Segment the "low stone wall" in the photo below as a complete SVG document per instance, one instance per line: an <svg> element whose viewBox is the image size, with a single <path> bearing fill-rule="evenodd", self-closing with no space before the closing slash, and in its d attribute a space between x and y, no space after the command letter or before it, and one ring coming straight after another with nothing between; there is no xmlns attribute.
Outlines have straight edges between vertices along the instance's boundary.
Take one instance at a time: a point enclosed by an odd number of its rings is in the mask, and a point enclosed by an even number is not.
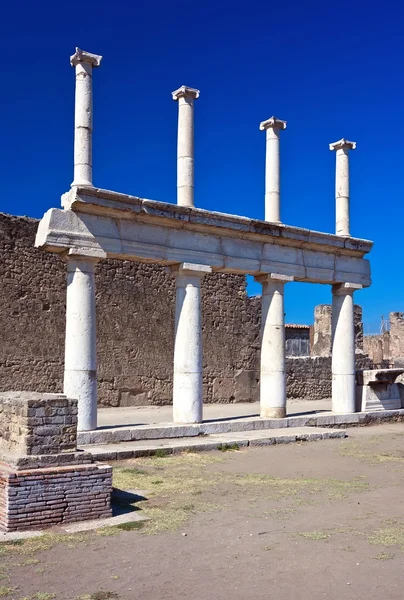
<svg viewBox="0 0 404 600"><path fill-rule="evenodd" d="M22 471L15 471L10 466L0 463L0 530L9 531L17 531L49 527L58 524L109 517L111 516L110 497L112 490L112 470L110 466L102 465L81 465Z"/></svg>
<svg viewBox="0 0 404 600"><path fill-rule="evenodd" d="M306 358L286 358L286 364L287 374L286 378L287 394L287 398L306 398L312 400L331 398L332 393L332 361L331 357L308 357ZM366 355L356 354L356 369L369 369L373 368L373 363Z"/></svg>
<svg viewBox="0 0 404 600"><path fill-rule="evenodd" d="M42 394L35 392L2 392L0 396L0 530L7 531L41 528L57 524L111 516L112 468L107 465L96 464L89 453L77 451L77 400L68 399L61 394Z"/></svg>

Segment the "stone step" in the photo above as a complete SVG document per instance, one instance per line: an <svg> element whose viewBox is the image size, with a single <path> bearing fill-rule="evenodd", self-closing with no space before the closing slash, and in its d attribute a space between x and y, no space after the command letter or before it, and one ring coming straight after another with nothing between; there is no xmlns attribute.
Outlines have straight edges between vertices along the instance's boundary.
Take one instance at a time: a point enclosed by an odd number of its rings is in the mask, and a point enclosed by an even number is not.
<svg viewBox="0 0 404 600"><path fill-rule="evenodd" d="M126 425L114 427L105 427L95 430L78 433L78 443L85 446L93 444L99 445L123 442L151 440L179 438L187 438L227 433L259 431L271 429L306 427L344 427L357 426L388 421L404 419L404 409L379 411L371 411L356 413L339 414L329 412L292 416L281 419L269 419L253 417L213 420L195 424L183 424L163 423L148 425Z"/></svg>
<svg viewBox="0 0 404 600"><path fill-rule="evenodd" d="M236 449L251 446L261 446L304 441L313 441L336 438L344 438L348 435L344 429L314 429L310 427L297 427L290 431L286 431L282 428L267 430L232 433L225 433L203 437L187 437L168 439L159 439L151 441L133 441L124 443L93 445L84 445L79 448L92 454L96 460L105 461L119 460L154 455L160 453L164 455L179 453L185 451L191 451L195 452L202 451Z"/></svg>

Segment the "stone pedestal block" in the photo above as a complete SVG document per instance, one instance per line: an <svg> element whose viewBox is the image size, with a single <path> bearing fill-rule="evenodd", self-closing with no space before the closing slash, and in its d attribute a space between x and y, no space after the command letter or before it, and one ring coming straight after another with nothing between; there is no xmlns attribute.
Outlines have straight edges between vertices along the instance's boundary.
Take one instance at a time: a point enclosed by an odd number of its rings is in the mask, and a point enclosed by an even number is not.
<svg viewBox="0 0 404 600"><path fill-rule="evenodd" d="M17 531L43 528L58 524L111 516L112 470L111 466L94 463L91 454L77 450L77 400L72 400L61 394L43 394L32 392L2 392L0 396L0 531Z"/></svg>
<svg viewBox="0 0 404 600"><path fill-rule="evenodd" d="M402 404L399 385L396 380L404 371L403 369L374 369L372 370L365 370L357 371L356 376L357 385L356 390L356 407L358 411L392 410L401 409Z"/></svg>

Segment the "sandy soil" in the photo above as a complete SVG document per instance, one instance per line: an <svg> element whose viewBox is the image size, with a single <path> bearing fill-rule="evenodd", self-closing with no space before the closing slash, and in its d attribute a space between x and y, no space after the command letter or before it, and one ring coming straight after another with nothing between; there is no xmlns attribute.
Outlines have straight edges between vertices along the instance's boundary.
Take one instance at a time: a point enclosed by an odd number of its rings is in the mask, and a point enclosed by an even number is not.
<svg viewBox="0 0 404 600"><path fill-rule="evenodd" d="M55 530L46 537L0 546L0 596L9 599L50 600L54 598L65 600L143 599L244 600L249 597L255 600L330 599L402 600L404 596L404 476L404 424L349 430L349 439L285 445L222 453L218 452L133 460L120 463L115 470L115 483L120 489L138 490L130 499L131 505L124 508L140 510L151 519L138 530L109 529L90 533L62 536Z"/></svg>

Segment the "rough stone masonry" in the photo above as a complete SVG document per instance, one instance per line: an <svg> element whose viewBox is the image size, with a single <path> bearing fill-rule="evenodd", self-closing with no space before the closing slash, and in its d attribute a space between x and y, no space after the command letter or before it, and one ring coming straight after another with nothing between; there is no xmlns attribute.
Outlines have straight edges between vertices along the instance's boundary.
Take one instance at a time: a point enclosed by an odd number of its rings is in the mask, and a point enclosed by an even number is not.
<svg viewBox="0 0 404 600"><path fill-rule="evenodd" d="M95 463L90 454L77 450L77 400L68 399L61 394L43 394L32 392L9 392L0 394L0 531L13 531L42 528L62 523L107 517L111 516L112 467Z"/></svg>
<svg viewBox="0 0 404 600"><path fill-rule="evenodd" d="M172 400L172 357L174 341L174 279L159 265L138 264L126 261L104 260L96 266L97 348L100 404L107 406L159 405L170 404ZM35 249L34 242L38 220L0 214L0 329L3 335L0 350L0 390L18 389L51 392L61 392L63 385L63 363L65 324L66 265L58 256ZM259 373L260 298L247 296L245 276L212 273L204 278L202 299L203 371L204 402L224 403L257 401ZM330 341L328 337L327 353L319 358L287 358L287 397L317 399L331 397L331 372ZM370 362L357 355L358 368L371 368Z"/></svg>

